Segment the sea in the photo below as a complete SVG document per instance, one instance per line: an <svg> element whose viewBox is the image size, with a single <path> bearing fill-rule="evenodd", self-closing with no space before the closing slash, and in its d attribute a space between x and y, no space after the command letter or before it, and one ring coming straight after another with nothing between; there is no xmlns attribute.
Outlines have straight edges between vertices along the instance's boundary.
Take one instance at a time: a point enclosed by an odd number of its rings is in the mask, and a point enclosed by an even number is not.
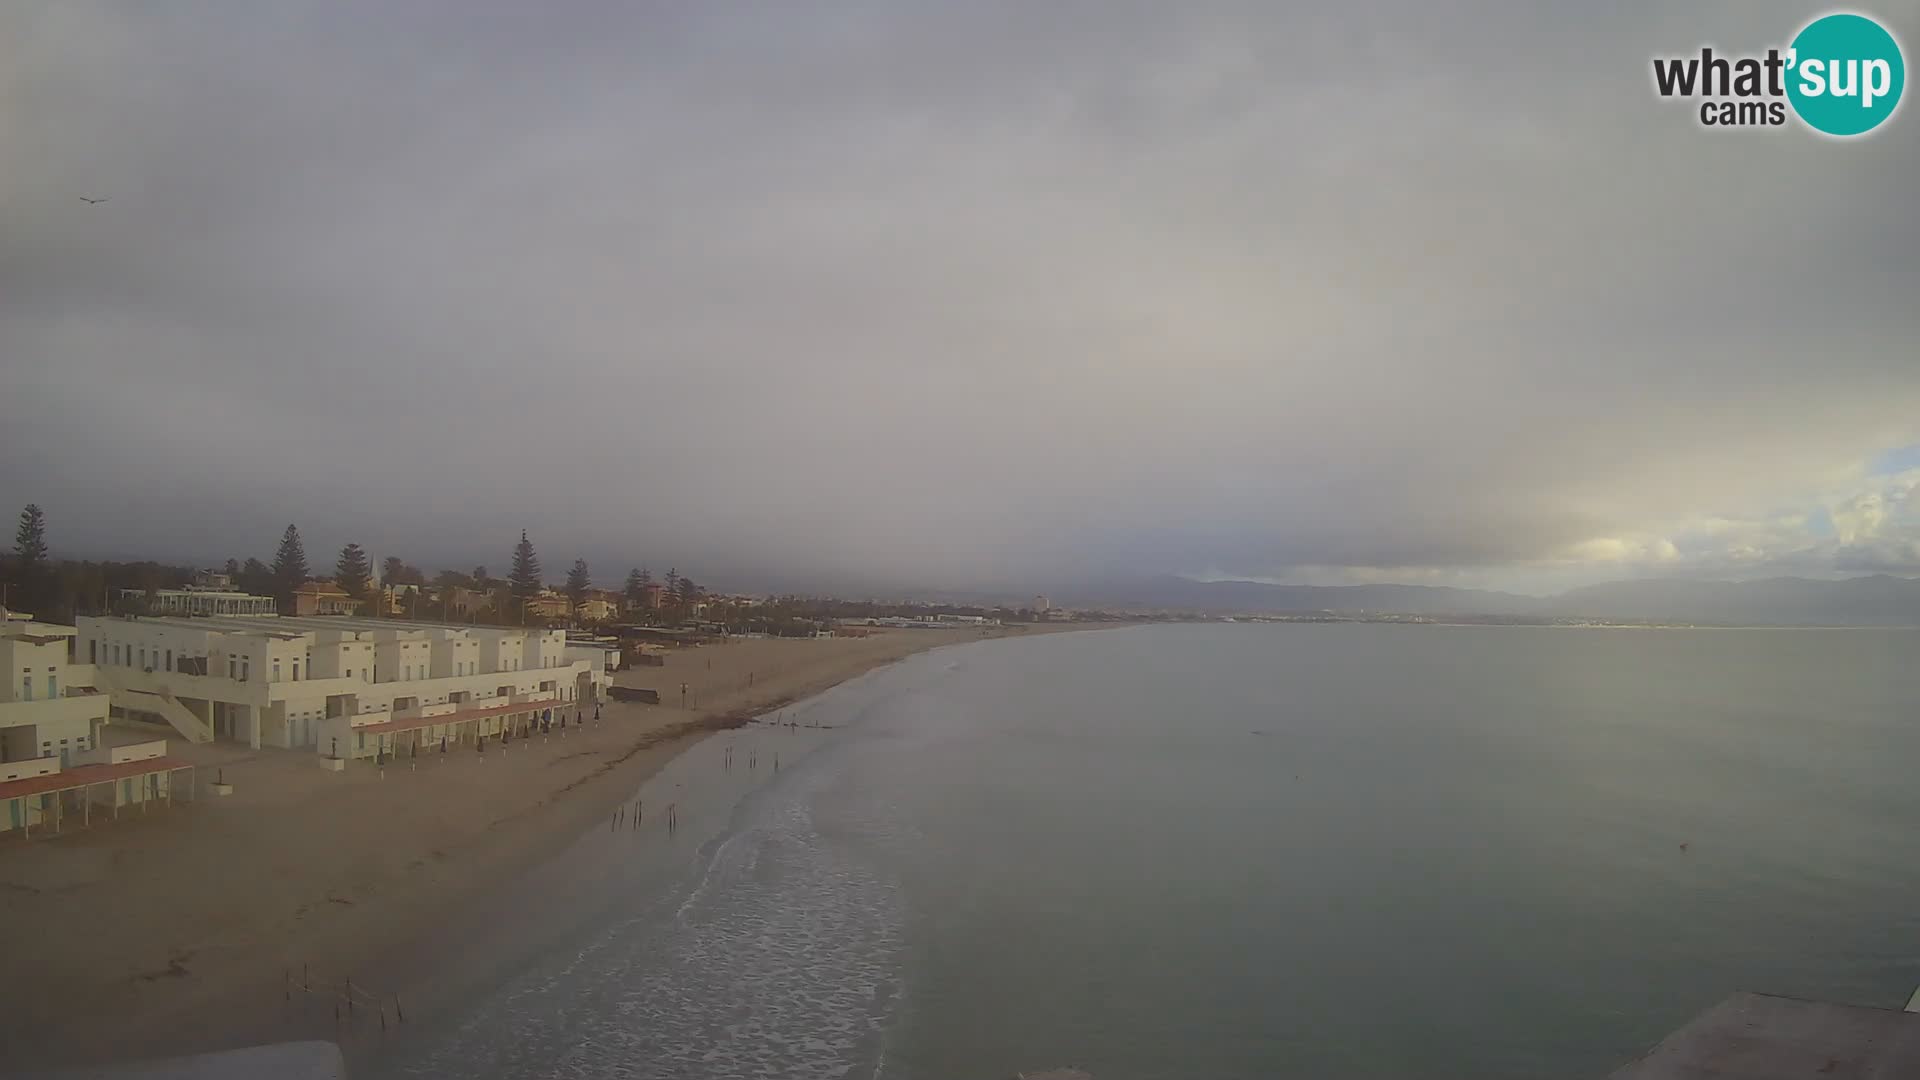
<svg viewBox="0 0 1920 1080"><path fill-rule="evenodd" d="M355 1076L620 1078L853 1077L862 1080L1004 1080L1019 1072L1078 1066L1101 1080L1216 1078L1602 1078L1734 990L1899 1008L1920 983L1920 632L1891 630L1640 629L1280 623L1136 626L970 643L922 653L687 751L526 883L508 910L546 912L533 943L472 966L454 1003L364 1053Z"/></svg>

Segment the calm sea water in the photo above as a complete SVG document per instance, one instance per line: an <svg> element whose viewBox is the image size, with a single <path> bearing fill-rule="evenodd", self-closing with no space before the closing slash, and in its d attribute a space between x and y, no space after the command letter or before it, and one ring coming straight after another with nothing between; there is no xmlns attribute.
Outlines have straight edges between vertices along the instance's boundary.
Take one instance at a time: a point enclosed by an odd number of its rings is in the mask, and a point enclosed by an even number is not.
<svg viewBox="0 0 1920 1080"><path fill-rule="evenodd" d="M617 867L569 889L592 894L572 932L494 984L477 985L461 1014L387 1047L369 1063L375 1076L1004 1078L1017 1070L1079 1064L1103 1080L1209 1077L1599 1078L1723 995L1739 988L1898 1007L1920 979L1920 634L1894 631L1668 631L1330 625L1151 626L977 644L921 655L788 712L800 729L755 730L702 744L649 785L654 807L681 800L680 824L585 837L573 862Z"/></svg>

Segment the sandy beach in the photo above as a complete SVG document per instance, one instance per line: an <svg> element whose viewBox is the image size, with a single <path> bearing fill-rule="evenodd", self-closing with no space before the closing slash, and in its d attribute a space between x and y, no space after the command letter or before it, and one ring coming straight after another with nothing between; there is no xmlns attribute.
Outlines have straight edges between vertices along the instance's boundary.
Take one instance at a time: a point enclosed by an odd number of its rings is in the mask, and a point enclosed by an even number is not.
<svg viewBox="0 0 1920 1080"><path fill-rule="evenodd" d="M0 993L0 1068L42 1067L211 1049L284 1036L274 1025L289 969L331 979L375 969L467 897L519 875L607 816L638 784L694 742L730 721L801 699L914 652L1013 631L889 630L865 638L743 640L669 652L666 666L622 671L618 684L659 689L662 705L608 703L600 723L547 739L428 757L382 770L357 762L342 774L321 770L309 752L172 744L198 766L199 798L58 837L0 844L0 895L8 976ZM380 992L401 994L416 1011L433 1007L432 972L395 975L389 962ZM209 793L217 775L234 787L230 796Z"/></svg>

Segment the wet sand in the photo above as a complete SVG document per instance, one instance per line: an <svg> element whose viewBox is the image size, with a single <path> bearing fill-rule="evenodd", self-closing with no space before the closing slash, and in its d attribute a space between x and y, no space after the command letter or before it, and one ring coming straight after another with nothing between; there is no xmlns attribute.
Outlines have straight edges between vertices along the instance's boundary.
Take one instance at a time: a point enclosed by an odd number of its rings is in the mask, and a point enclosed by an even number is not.
<svg viewBox="0 0 1920 1080"><path fill-rule="evenodd" d="M639 784L695 741L742 718L806 697L916 651L990 636L968 629L892 631L833 640L750 640L670 652L665 667L622 671L618 684L659 689L663 705L607 704L600 723L546 738L427 756L381 769L356 761L343 774L322 771L309 751L252 750L227 744L175 748L198 764L199 798L53 839L0 842L0 938L10 978L0 981L0 1068L77 1064L127 1057L192 1052L287 1037L287 976L333 986L360 972L359 1010L412 1007L416 1020L448 992L425 962L423 946L499 904L498 921L539 922L517 878L620 810ZM235 792L216 798L207 787L222 772Z"/></svg>

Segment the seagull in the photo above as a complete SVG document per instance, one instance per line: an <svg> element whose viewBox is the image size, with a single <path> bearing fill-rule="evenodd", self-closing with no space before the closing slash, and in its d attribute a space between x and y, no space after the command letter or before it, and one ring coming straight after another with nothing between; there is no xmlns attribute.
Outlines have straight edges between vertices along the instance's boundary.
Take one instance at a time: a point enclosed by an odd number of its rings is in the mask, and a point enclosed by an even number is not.
<svg viewBox="0 0 1920 1080"><path fill-rule="evenodd" d="M107 197L97 198L92 198L84 196L80 196L81 201L91 204L99 204L108 201Z"/></svg>
<svg viewBox="0 0 1920 1080"><path fill-rule="evenodd" d="M1684 841L1679 843L1679 850L1685 853L1689 848L1689 842Z"/></svg>

